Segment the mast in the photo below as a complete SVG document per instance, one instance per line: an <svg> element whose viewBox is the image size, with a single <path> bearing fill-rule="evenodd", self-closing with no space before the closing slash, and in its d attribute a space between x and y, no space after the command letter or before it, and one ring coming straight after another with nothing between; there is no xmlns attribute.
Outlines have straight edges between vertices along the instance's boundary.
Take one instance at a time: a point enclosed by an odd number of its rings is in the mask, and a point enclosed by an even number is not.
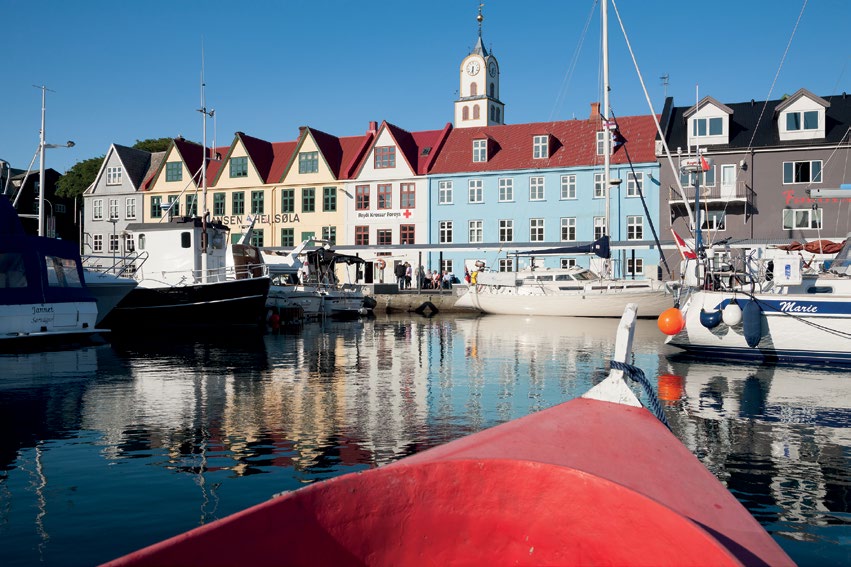
<svg viewBox="0 0 851 567"><path fill-rule="evenodd" d="M201 108L198 110L203 114L202 123L203 138L202 145L202 158L201 177L202 195L200 208L202 224L201 251L201 259L202 283L207 283L208 279L208 243L209 239L207 233L207 182L206 171L208 164L206 141L207 139L207 130L206 121L208 116L214 117L214 110L207 111L205 97L204 65L203 46L202 48L201 87Z"/></svg>
<svg viewBox="0 0 851 567"><path fill-rule="evenodd" d="M604 193L605 199L604 236L610 235L610 166L611 140L609 120L609 92L610 88L609 81L608 40L608 0L603 0L601 5L602 33L603 79L603 107L602 112L603 116L604 168ZM610 265L608 259L605 264L605 275L609 275Z"/></svg>
<svg viewBox="0 0 851 567"><path fill-rule="evenodd" d="M45 179L45 103L47 89L43 84L40 88L42 92L41 123L39 150L40 154L39 158L40 162L38 202L38 236L44 236L44 201Z"/></svg>

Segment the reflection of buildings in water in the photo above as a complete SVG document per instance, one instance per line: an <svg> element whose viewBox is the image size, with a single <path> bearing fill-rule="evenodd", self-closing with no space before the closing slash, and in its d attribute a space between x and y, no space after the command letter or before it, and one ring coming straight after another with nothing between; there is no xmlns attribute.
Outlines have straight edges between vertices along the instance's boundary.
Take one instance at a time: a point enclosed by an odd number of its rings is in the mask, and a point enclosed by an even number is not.
<svg viewBox="0 0 851 567"><path fill-rule="evenodd" d="M829 513L848 514L851 510L851 497L847 495L848 471L851 467L848 449L851 445L851 380L841 371L785 366L762 366L746 364L714 364L691 361L687 363L672 362L668 370L671 374L684 376L681 401L669 405L668 418L677 434L714 474L723 480L760 520L825 525L831 522ZM809 537L791 529L786 535L795 538Z"/></svg>

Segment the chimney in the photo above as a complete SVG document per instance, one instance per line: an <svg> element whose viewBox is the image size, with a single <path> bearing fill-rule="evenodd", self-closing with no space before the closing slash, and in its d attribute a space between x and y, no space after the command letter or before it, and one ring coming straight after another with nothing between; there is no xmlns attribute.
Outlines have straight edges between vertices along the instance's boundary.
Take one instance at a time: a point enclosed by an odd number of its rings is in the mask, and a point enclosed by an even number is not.
<svg viewBox="0 0 851 567"><path fill-rule="evenodd" d="M375 121L370 121L369 123L369 127L367 133L376 133L377 131L377 122Z"/></svg>
<svg viewBox="0 0 851 567"><path fill-rule="evenodd" d="M591 102L591 111L589 119L589 122L596 125L601 125L600 102Z"/></svg>

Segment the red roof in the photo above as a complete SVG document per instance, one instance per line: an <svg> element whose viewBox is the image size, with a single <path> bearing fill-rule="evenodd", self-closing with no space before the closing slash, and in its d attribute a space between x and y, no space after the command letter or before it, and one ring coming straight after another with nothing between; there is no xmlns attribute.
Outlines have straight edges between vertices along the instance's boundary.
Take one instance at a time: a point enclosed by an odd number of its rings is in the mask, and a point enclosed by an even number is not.
<svg viewBox="0 0 851 567"><path fill-rule="evenodd" d="M468 172L577 167L602 164L604 157L596 154L596 135L600 128L598 120L572 120L566 121L453 129L428 173L441 174ZM651 115L618 118L617 123L621 134L628 142L611 157L611 164L627 164L627 151L633 163L656 162L655 147L656 128ZM550 158L533 159L533 136L550 135ZM473 162L473 140L489 139L487 162Z"/></svg>

